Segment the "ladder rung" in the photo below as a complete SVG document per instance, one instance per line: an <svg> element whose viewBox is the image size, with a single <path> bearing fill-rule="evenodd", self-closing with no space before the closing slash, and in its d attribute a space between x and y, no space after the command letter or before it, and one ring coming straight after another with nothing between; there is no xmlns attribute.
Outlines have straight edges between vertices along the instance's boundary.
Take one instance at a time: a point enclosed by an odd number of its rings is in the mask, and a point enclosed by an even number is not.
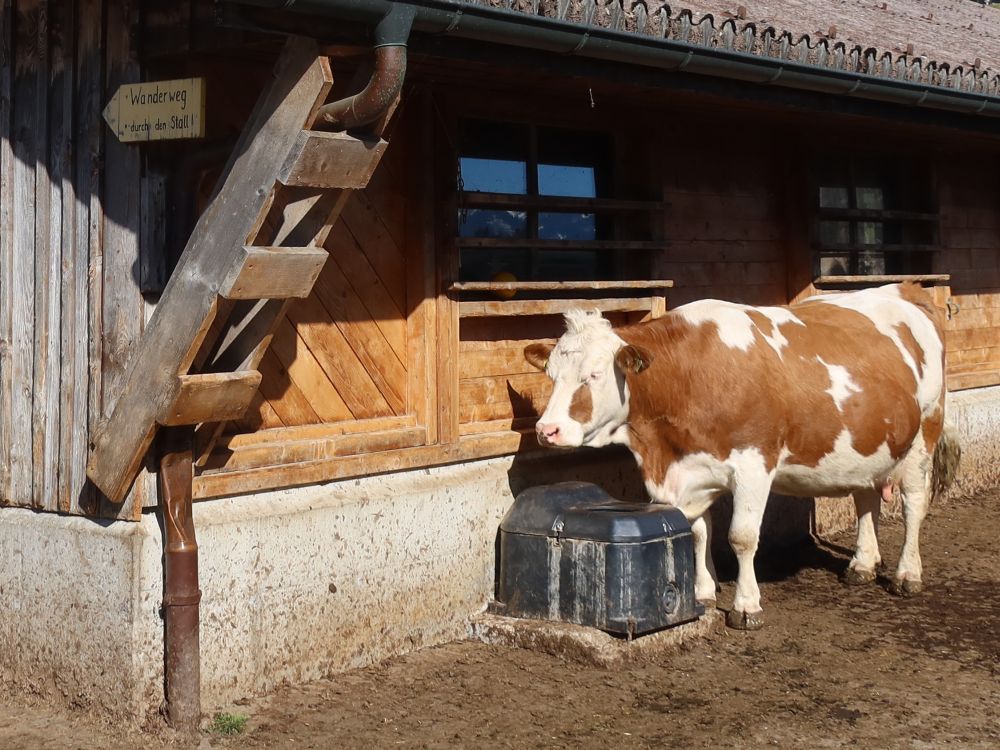
<svg viewBox="0 0 1000 750"><path fill-rule="evenodd" d="M185 375L180 377L180 389L172 405L158 416L157 422L164 426L193 425L208 422L227 421L241 418L248 409L261 381L261 373L255 370L246 370L237 372Z"/></svg>
<svg viewBox="0 0 1000 750"><path fill-rule="evenodd" d="M308 296L328 256L324 249L316 247L251 247L244 247L245 253L242 263L231 272L220 288L220 295L229 299L275 299L300 298Z"/></svg>
<svg viewBox="0 0 1000 750"><path fill-rule="evenodd" d="M364 140L341 133L310 131L301 131L279 174L280 182L288 186L304 186L322 188L335 188L358 189L366 187L388 143L382 139Z"/></svg>

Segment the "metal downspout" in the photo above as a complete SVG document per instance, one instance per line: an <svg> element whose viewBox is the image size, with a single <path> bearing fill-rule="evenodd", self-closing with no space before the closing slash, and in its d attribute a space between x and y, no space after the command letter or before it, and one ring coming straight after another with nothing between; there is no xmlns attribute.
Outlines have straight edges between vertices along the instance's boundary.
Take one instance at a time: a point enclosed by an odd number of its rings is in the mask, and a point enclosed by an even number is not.
<svg viewBox="0 0 1000 750"><path fill-rule="evenodd" d="M162 605L164 622L165 702L167 721L176 729L189 733L198 732L201 716L200 683L200 604L201 594L198 577L198 548L192 514L193 446L193 427L177 427L163 429L159 476L160 486L160 509L164 532L164 589Z"/></svg>
<svg viewBox="0 0 1000 750"><path fill-rule="evenodd" d="M394 4L375 27L375 67L367 86L359 93L325 105L319 109L315 126L320 129L349 130L372 123L387 111L401 91L406 72L407 58L407 42L416 10L410 6Z"/></svg>

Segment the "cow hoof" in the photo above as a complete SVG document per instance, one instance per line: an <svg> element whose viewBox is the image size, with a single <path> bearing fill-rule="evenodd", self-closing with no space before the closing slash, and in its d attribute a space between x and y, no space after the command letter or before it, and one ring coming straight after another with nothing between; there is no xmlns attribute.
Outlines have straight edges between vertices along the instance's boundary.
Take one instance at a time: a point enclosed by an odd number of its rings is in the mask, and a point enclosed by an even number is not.
<svg viewBox="0 0 1000 750"><path fill-rule="evenodd" d="M869 584L876 580L876 574L874 570L869 570L853 567L849 567L844 573L842 577L842 582L846 585L851 586Z"/></svg>
<svg viewBox="0 0 1000 750"><path fill-rule="evenodd" d="M733 629L751 631L760 629L764 626L763 611L753 612L754 613L743 612L732 608L727 614L726 619L727 626Z"/></svg>
<svg viewBox="0 0 1000 750"><path fill-rule="evenodd" d="M922 582L918 580L904 579L894 578L889 587L889 590L892 594L903 597L911 597L920 594L922 590Z"/></svg>

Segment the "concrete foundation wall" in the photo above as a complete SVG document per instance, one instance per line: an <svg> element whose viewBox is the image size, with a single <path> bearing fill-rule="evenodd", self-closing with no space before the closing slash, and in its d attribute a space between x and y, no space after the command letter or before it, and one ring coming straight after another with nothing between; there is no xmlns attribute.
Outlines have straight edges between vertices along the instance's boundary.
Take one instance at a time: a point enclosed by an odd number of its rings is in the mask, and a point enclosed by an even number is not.
<svg viewBox="0 0 1000 750"><path fill-rule="evenodd" d="M526 486L575 478L599 483L624 500L646 496L632 459L621 450L583 453L548 454L543 458L497 459L196 504L195 521L201 553L203 706L208 712L287 682L300 682L371 663L424 646L466 637L469 616L481 610L493 594L496 527L517 493ZM143 719L162 702L161 531L152 513L139 522L109 524L15 509L0 509L0 678L10 689L29 690L108 715ZM1000 387L952 394L948 414L961 432L965 456L956 492L970 493L999 485L996 435L1000 434ZM827 533L854 525L851 501L775 498L768 509L763 544L778 544L803 538L813 529ZM720 503L717 546L724 546L725 503Z"/></svg>

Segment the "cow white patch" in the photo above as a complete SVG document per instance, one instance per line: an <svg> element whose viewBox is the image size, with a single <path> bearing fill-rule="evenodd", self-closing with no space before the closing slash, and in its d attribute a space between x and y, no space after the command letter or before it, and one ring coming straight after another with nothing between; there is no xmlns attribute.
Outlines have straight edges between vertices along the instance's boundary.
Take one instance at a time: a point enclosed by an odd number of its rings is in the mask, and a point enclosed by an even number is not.
<svg viewBox="0 0 1000 750"><path fill-rule="evenodd" d="M834 401L839 411L843 412L843 406L845 401L854 393L860 392L860 388L855 384L846 368L840 365L832 365L825 362L821 357L817 357L818 361L826 367L831 381L831 386L826 392L830 394Z"/></svg>
<svg viewBox="0 0 1000 750"><path fill-rule="evenodd" d="M900 461L891 456L889 446L884 442L872 455L864 456L854 449L851 433L846 429L839 434L831 451L813 467L786 463L787 454L783 451L773 483L775 491L782 494L811 497L822 496L836 496L850 493L858 489L870 489L880 485L893 471Z"/></svg>
<svg viewBox="0 0 1000 750"><path fill-rule="evenodd" d="M794 323L802 325L802 321L787 309L778 307L762 307L758 308L715 300L701 300L679 307L675 312L695 327L708 322L715 323L721 340L727 347L748 351L755 341L754 331L759 331L765 340L779 355L788 342L779 329L780 325ZM766 317L774 324L769 334L759 329L747 313L754 310Z"/></svg>

